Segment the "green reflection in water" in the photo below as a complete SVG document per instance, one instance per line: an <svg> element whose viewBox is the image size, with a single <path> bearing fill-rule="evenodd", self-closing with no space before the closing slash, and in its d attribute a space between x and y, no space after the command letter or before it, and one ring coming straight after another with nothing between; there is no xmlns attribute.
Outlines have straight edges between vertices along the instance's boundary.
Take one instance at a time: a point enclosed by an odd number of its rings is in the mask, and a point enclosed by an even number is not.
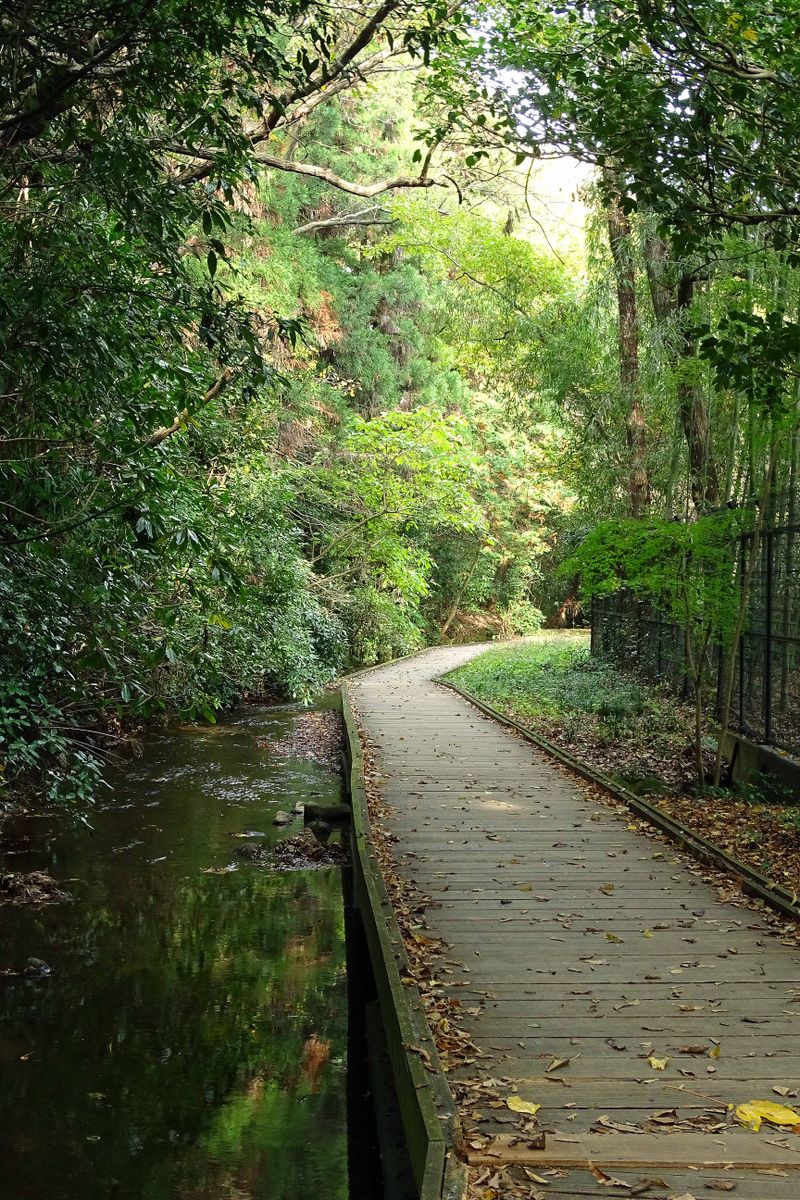
<svg viewBox="0 0 800 1200"><path fill-rule="evenodd" d="M31 954L48 962L54 974L42 980L11 978L0 982L0 1196L5 1200L294 1200L315 1197L347 1200L345 1101L346 997L341 881L337 871L273 875L244 863L232 874L203 874L204 869L236 862L233 833L259 829L269 842L298 831L300 823L278 835L270 823L276 810L308 798L337 799L339 782L331 773L308 762L278 759L268 747L292 726L293 713L253 709L220 729L152 738L144 759L114 781L114 801L96 815L94 832L72 831L40 819L17 826L5 864L18 869L47 869L68 884L77 902L38 910L0 909L0 969L19 969Z"/></svg>

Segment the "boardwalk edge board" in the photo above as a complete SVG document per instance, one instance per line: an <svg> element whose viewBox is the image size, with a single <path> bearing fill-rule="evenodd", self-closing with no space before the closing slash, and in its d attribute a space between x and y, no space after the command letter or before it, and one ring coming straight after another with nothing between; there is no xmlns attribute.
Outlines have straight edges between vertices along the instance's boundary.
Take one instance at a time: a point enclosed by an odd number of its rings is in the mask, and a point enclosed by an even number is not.
<svg viewBox="0 0 800 1200"><path fill-rule="evenodd" d="M764 901L784 916L793 920L800 920L800 903L795 896L757 871L622 786L582 763L564 750L478 698L452 681L446 675L435 678L436 683L452 691L494 720L514 731L583 779L599 787L626 805L629 809L665 834L702 861L726 871L740 881L743 891Z"/></svg>
<svg viewBox="0 0 800 1200"><path fill-rule="evenodd" d="M397 1099L419 1200L464 1200L467 1184L467 1166L456 1156L456 1147L462 1140L458 1115L417 988L402 981L411 974L400 928L389 899L381 869L371 845L362 743L346 682L341 688L345 736L346 781L352 807L351 844L354 901L362 921L386 1037Z"/></svg>

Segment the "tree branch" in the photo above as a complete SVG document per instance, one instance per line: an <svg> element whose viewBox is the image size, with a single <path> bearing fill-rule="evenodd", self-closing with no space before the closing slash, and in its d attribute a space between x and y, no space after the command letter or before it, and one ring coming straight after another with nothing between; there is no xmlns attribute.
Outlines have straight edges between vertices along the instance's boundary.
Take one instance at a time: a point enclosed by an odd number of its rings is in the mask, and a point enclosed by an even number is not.
<svg viewBox="0 0 800 1200"><path fill-rule="evenodd" d="M379 206L372 206L352 214L343 214L334 217L312 221L298 227L292 231L295 235L314 233L318 231L331 228L351 226L368 226L391 225L395 223L395 219L385 216L367 217L366 215L372 212L386 212Z"/></svg>
<svg viewBox="0 0 800 1200"><path fill-rule="evenodd" d="M186 408L178 414L170 425L159 428L142 443L143 446L152 447L160 444L187 424L197 412L206 406L225 389L233 377L234 371L227 367L205 394L193 414Z"/></svg>
<svg viewBox="0 0 800 1200"><path fill-rule="evenodd" d="M399 177L370 184L360 184L342 178L329 169L313 164L295 162L264 153L257 153L255 157L259 163L282 171L319 179L338 189L354 195L370 198L390 190L405 188L418 188L447 187L448 183L432 177Z"/></svg>

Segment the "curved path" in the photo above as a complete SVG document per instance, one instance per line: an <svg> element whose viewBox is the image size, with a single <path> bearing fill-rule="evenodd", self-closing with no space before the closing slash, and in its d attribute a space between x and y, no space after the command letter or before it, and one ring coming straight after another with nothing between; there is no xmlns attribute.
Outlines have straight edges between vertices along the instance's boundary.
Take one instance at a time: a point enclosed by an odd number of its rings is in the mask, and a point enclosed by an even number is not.
<svg viewBox="0 0 800 1200"><path fill-rule="evenodd" d="M604 1183L589 1168L590 1162L634 1186L633 1195L690 1198L730 1190L741 1200L796 1200L800 1195L800 1136L764 1126L759 1134L728 1124L727 1105L761 1099L792 1105L800 1082L800 958L796 941L780 936L753 908L721 900L699 867L658 837L645 835L542 753L433 681L480 651L481 647L435 649L359 677L348 685L381 777L398 869L427 896L426 930L451 947L437 974L457 1025L469 1032L480 1053L464 1065L452 1062L450 1077L476 1164L521 1161L548 1183L540 1192L554 1199L632 1194ZM546 1131L545 1151L528 1150L530 1136L514 1143L525 1122L504 1103L510 1093L541 1106L537 1127Z"/></svg>

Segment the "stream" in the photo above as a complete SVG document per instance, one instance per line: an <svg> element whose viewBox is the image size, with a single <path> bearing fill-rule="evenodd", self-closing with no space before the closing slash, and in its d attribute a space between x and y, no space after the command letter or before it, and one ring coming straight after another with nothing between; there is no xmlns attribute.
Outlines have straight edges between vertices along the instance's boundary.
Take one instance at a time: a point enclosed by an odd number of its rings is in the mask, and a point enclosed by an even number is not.
<svg viewBox="0 0 800 1200"><path fill-rule="evenodd" d="M276 754L274 742L291 734L299 716L296 708L247 708L220 725L148 735L142 757L109 775L110 791L91 815L92 830L52 817L19 817L4 828L1 866L12 871L48 871L73 895L73 902L35 907L0 905L0 971L16 973L0 977L0 1197L12 1200L348 1200L347 996L342 878L338 868L278 873L236 857L239 835L253 831L265 847L302 830L302 816L280 831L271 824L276 811L309 800L323 804L340 800L339 774L312 760Z"/></svg>

